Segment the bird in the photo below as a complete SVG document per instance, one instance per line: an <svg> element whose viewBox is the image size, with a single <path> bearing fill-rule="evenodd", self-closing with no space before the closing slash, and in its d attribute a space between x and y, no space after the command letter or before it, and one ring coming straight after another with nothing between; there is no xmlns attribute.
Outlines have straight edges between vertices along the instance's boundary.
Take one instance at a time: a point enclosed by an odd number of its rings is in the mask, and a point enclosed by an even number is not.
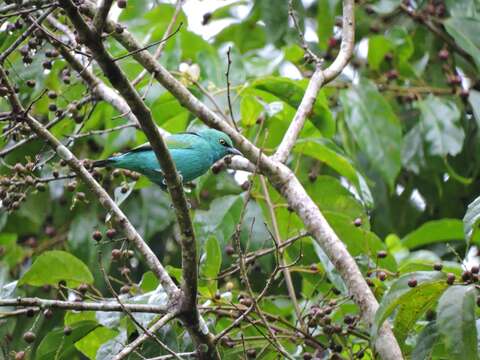
<svg viewBox="0 0 480 360"><path fill-rule="evenodd" d="M165 138L166 143L177 170L184 184L192 181L205 173L217 161L228 155L238 155L243 156L241 152L234 147L232 141L228 135L218 130L208 128L193 132L186 132L174 134ZM147 143L122 154L93 162L93 167L107 167L125 169L137 172L146 176L149 180L158 185L165 191L167 188L166 183L162 169L150 144Z"/></svg>

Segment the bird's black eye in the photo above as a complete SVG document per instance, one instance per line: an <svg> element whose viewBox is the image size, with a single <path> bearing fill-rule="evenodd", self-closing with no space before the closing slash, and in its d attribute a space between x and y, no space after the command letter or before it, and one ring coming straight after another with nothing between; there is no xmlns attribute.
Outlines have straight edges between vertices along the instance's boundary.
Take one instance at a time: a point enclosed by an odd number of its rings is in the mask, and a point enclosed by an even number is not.
<svg viewBox="0 0 480 360"><path fill-rule="evenodd" d="M226 146L227 144L225 140L224 139L220 139L219 142L221 145Z"/></svg>

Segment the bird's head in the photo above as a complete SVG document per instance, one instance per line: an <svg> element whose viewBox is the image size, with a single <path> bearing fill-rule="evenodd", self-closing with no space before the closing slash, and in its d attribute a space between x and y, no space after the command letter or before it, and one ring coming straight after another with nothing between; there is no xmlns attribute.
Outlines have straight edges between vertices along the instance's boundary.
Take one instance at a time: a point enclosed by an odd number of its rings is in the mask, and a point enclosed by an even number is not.
<svg viewBox="0 0 480 360"><path fill-rule="evenodd" d="M198 136L199 135L206 140L210 145L215 154L215 161L220 159L227 155L238 155L242 156L241 152L233 147L233 143L228 135L220 131L213 129L207 128L209 129L204 129L198 132Z"/></svg>

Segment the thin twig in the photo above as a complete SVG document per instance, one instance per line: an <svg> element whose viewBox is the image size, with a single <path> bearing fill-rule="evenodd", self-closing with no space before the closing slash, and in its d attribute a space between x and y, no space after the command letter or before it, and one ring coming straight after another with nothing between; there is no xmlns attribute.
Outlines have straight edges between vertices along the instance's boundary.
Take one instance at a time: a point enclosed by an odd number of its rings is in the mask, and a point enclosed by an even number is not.
<svg viewBox="0 0 480 360"><path fill-rule="evenodd" d="M269 191L264 177L260 175L260 182L267 206L269 210L271 220L274 233L272 234L275 246L278 250L280 268L281 266L287 288L288 293L293 305L297 318L297 319L300 324L302 329L307 329L302 319L301 311L296 296L292 278L289 270L285 263L284 256L284 248L282 248L282 241L277 221L274 207L270 197Z"/></svg>
<svg viewBox="0 0 480 360"><path fill-rule="evenodd" d="M232 105L231 98L230 85L231 87L230 77L230 73L232 61L231 56L231 47L229 47L227 51L227 69L225 73L227 85L227 97L230 115L232 125L233 125L238 132L239 132L239 130L235 120Z"/></svg>
<svg viewBox="0 0 480 360"><path fill-rule="evenodd" d="M183 24L182 22L181 22L175 31L168 36L145 46L142 48L129 52L114 59L112 60L115 62L134 55L140 52L148 49L156 45L160 44L165 43L171 38L175 36L180 30Z"/></svg>
<svg viewBox="0 0 480 360"><path fill-rule="evenodd" d="M129 309L124 305L122 301L114 289L111 283L103 265L102 257L102 253L100 249L98 251L98 262L100 270L104 278L104 280L110 292L115 298L125 314L126 314L135 325L143 331L143 334L154 340L162 348L175 358L181 360L179 356L165 344L152 332L148 329L143 326L135 317ZM171 319L178 315L178 311L171 311L164 316L164 317L168 315ZM116 360L122 359L129 354L121 356L117 355ZM131 349L134 350L135 348Z"/></svg>
<svg viewBox="0 0 480 360"><path fill-rule="evenodd" d="M167 39L170 35L172 31L173 27L177 20L179 15L181 12L183 4L185 0L177 0L174 12L162 38L162 40ZM153 56L157 61L161 56L166 45L166 41L162 41L156 50ZM144 77L148 72L144 68L141 73L132 81L132 85L135 86L141 82Z"/></svg>
<svg viewBox="0 0 480 360"><path fill-rule="evenodd" d="M11 53L26 39L33 33L36 28L36 24L32 24L6 49L0 54L0 64L3 64L4 62ZM41 23L45 18L55 10L55 7L51 7L44 13L38 18L37 23Z"/></svg>
<svg viewBox="0 0 480 360"><path fill-rule="evenodd" d="M112 360L121 360L130 354L143 343L149 339L149 334L145 333L140 335L134 340L123 348L120 352L115 355ZM161 328L171 320L177 316L177 314L171 312L166 314L162 317L150 327L148 328L148 332L153 334ZM178 359L181 354L180 354L176 354Z"/></svg>
<svg viewBox="0 0 480 360"><path fill-rule="evenodd" d="M14 299L0 299L0 307L7 306L46 308L51 308L81 311L92 311L115 312L123 312L126 307L130 312L141 313L150 313L163 314L168 310L166 306L141 304L124 303L121 305L118 303L113 301L101 302L86 302L53 300L37 298L18 298Z"/></svg>

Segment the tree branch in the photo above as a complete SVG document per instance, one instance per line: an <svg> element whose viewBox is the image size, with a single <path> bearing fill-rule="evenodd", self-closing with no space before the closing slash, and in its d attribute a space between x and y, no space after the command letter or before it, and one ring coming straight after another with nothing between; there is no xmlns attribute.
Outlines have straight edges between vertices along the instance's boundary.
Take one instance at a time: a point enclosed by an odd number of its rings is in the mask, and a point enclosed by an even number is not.
<svg viewBox="0 0 480 360"><path fill-rule="evenodd" d="M154 58L158 60L161 56L166 45L166 39L169 38L172 32L174 24L176 23L178 17L181 12L183 4L185 0L177 0L174 12L170 21L167 27L159 45L154 54ZM144 68L139 75L133 80L132 85L135 86L140 83L143 78L147 73L147 72Z"/></svg>
<svg viewBox="0 0 480 360"><path fill-rule="evenodd" d="M354 46L354 0L347 0L343 2L343 14L342 39L339 53L333 63L326 69L322 71L320 63L316 63L316 69L311 79L303 97L299 107L273 158L280 162L285 163L303 127L308 116L311 114L315 101L322 86L338 76L348 63L352 55Z"/></svg>
<svg viewBox="0 0 480 360"><path fill-rule="evenodd" d="M284 276L285 282L289 296L291 300L297 317L297 320L301 326L302 330L307 330L303 321L301 312L296 295L294 286L290 271L286 266L284 254L284 248L281 247L283 243L281 238L276 216L275 210L268 191L268 187L264 177L261 174L259 177L262 189L269 212L272 224L273 232L273 238L275 245L278 250L278 260Z"/></svg>
<svg viewBox="0 0 480 360"><path fill-rule="evenodd" d="M92 22L93 24L94 31L100 36L102 34L105 22L108 16L111 7L113 3L113 0L100 0L97 10L97 12Z"/></svg>
<svg viewBox="0 0 480 360"><path fill-rule="evenodd" d="M121 360L125 358L135 350L139 346L150 338L148 333L144 333L127 345L118 353L113 357L113 360ZM157 331L171 320L177 315L172 312L166 314L151 326L148 330L149 333L155 333Z"/></svg>
<svg viewBox="0 0 480 360"><path fill-rule="evenodd" d="M181 317L194 340L198 344L205 344L209 347L206 354L199 354L211 358L218 357L211 335L203 332L200 328L197 306L197 257L195 237L187 203L183 190L183 186L165 142L161 136L153 120L151 113L118 65L107 52L100 38L86 23L71 0L60 0L59 2L76 29L81 40L90 50L94 58L108 79L123 97L140 123L142 129L147 137L160 164L170 193L181 232L182 260L182 267L183 281L182 288L183 292L181 308L182 312Z"/></svg>
<svg viewBox="0 0 480 360"><path fill-rule="evenodd" d="M117 302L110 301L106 302L88 302L66 301L35 298L17 298L15 299L0 299L0 307L13 306L19 307L52 308L68 310L85 311L123 312L122 306ZM157 305L137 304L123 303L123 306L133 313L153 313L162 314L168 311L168 307Z"/></svg>

